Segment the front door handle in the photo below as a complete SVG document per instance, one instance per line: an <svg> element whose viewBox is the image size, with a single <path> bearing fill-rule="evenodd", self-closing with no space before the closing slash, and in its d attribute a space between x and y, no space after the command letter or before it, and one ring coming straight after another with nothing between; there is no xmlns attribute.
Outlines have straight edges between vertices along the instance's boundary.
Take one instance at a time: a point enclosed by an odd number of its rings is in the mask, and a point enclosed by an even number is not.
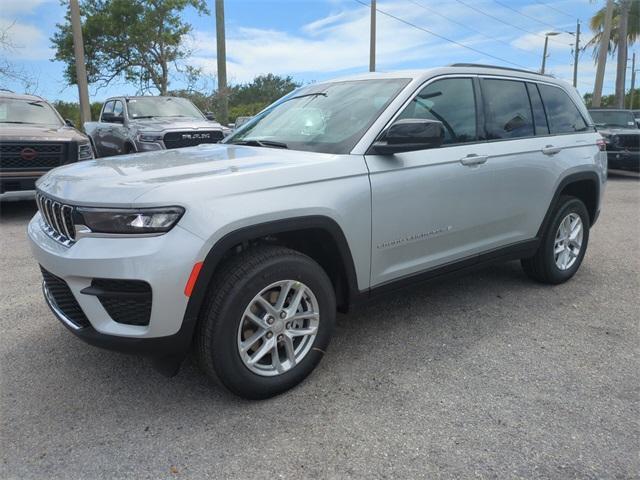
<svg viewBox="0 0 640 480"><path fill-rule="evenodd" d="M487 161L488 157L487 155L481 155L471 154L459 160L461 163L466 166L473 166L485 163Z"/></svg>
<svg viewBox="0 0 640 480"><path fill-rule="evenodd" d="M542 149L542 153L546 155L554 155L560 152L563 149L560 147L556 147L552 145L548 145L543 148Z"/></svg>

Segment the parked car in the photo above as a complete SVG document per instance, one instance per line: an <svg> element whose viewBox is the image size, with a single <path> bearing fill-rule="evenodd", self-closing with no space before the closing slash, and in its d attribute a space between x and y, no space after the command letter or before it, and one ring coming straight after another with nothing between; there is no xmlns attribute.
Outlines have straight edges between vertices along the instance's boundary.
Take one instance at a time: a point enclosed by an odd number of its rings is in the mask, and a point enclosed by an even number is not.
<svg viewBox="0 0 640 480"><path fill-rule="evenodd" d="M640 171L640 129L636 124L633 112L630 110L618 109L590 109L589 111L598 131L603 137L606 143L606 146L609 168L619 170Z"/></svg>
<svg viewBox="0 0 640 480"><path fill-rule="evenodd" d="M43 270L45 299L55 314L70 331L93 345L152 355L164 373L174 374L191 345L204 370L234 393L249 398L264 398L283 392L305 379L327 351L337 314L377 295L413 283L497 261L520 259L527 275L550 285L567 281L578 271L587 248L590 229L598 218L606 179L605 146L576 90L564 82L538 74L495 67L460 65L414 72L373 73L310 85L262 112L220 144L104 160L56 169L38 181L39 210L27 228L34 255Z"/></svg>
<svg viewBox="0 0 640 480"><path fill-rule="evenodd" d="M82 160L92 159L93 155L88 138L76 129L70 121L65 121L49 103L39 96L18 94L0 89L0 194L3 198L15 193L22 193L35 190L35 181L42 175L54 167Z"/></svg>
<svg viewBox="0 0 640 480"><path fill-rule="evenodd" d="M210 113L207 118L190 100L178 97L156 97L150 96L128 97L111 97L104 103L98 122L86 122L84 127L92 142L97 157L103 157L136 152L144 152L193 146L205 143L218 143L230 130L215 121Z"/></svg>

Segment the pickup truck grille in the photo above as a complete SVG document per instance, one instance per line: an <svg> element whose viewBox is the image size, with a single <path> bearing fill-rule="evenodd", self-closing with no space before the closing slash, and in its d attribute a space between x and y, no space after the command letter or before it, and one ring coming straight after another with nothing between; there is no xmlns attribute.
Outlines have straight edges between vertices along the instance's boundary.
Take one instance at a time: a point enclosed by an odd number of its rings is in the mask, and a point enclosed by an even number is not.
<svg viewBox="0 0 640 480"><path fill-rule="evenodd" d="M63 244L69 246L75 242L75 227L73 219L73 215L74 207L58 202L38 192L36 194L36 202L43 219L46 228L46 232L53 238Z"/></svg>
<svg viewBox="0 0 640 480"><path fill-rule="evenodd" d="M48 170L66 163L67 158L68 144L62 143L28 143L6 142L3 141L0 145L0 168L3 170L29 171L36 170Z"/></svg>
<svg viewBox="0 0 640 480"><path fill-rule="evenodd" d="M164 135L163 140L166 148L169 149L193 146L205 143L218 143L224 136L221 130L213 130L209 131L192 131L170 132Z"/></svg>

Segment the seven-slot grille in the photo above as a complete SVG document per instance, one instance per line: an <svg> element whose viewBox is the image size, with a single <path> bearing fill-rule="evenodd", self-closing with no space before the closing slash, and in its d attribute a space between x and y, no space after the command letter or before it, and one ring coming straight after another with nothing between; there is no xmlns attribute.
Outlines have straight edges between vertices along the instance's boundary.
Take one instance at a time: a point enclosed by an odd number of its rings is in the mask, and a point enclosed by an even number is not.
<svg viewBox="0 0 640 480"><path fill-rule="evenodd" d="M36 194L36 203L44 221L47 233L55 239L65 245L69 246L75 242L75 228L73 218L73 213L74 207L58 202L38 192Z"/></svg>
<svg viewBox="0 0 640 480"><path fill-rule="evenodd" d="M61 143L15 143L3 141L0 145L0 168L8 170L31 170L36 169L41 170L50 169L64 164L67 158L66 145Z"/></svg>
<svg viewBox="0 0 640 480"><path fill-rule="evenodd" d="M208 131L191 131L171 132L164 134L163 141L166 148L169 149L193 146L205 143L218 143L224 136L221 130L212 130Z"/></svg>

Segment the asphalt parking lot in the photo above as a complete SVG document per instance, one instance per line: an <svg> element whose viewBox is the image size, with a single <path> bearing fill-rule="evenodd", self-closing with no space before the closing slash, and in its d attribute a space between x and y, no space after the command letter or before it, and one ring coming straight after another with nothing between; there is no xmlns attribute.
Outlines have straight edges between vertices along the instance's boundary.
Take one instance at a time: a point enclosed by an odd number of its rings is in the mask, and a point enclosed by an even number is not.
<svg viewBox="0 0 640 480"><path fill-rule="evenodd" d="M486 478L623 479L640 477L640 182L623 177L610 179L602 216L593 230L585 261L573 281L553 288L527 280L516 262L485 269L471 275L423 285L378 301L339 319L337 333L325 359L304 384L282 396L262 402L247 402L229 395L189 363L171 380L156 373L144 359L91 348L75 338L52 316L41 297L40 275L25 242L25 226L35 209L33 202L13 202L0 205L0 322L1 386L0 397L2 478L92 479L97 478Z"/></svg>

